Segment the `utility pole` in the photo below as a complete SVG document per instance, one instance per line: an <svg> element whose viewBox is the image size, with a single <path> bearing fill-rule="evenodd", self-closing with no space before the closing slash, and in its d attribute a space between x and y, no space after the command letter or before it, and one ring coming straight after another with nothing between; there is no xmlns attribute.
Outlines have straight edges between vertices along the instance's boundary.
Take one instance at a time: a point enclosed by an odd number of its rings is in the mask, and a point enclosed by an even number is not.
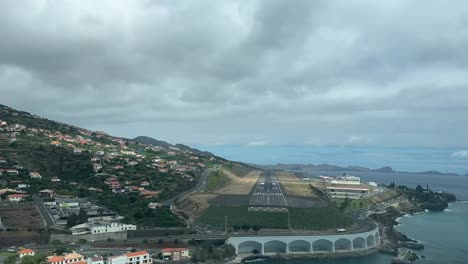
<svg viewBox="0 0 468 264"><path fill-rule="evenodd" d="M226 216L225 216L224 231L225 231L224 234L225 236L227 233L227 221L228 217Z"/></svg>

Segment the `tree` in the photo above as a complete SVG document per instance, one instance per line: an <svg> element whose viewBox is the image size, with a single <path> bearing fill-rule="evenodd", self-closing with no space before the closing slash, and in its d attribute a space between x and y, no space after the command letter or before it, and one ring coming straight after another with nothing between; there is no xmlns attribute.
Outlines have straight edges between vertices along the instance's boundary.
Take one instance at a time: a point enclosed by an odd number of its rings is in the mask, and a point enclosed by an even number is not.
<svg viewBox="0 0 468 264"><path fill-rule="evenodd" d="M17 255L15 254L16 255L12 255L8 256L4 263L5 264L14 264L16 263Z"/></svg>
<svg viewBox="0 0 468 264"><path fill-rule="evenodd" d="M243 224L245 225L242 225L242 230L244 230L246 232L250 230L251 226L247 224Z"/></svg>
<svg viewBox="0 0 468 264"><path fill-rule="evenodd" d="M179 239L175 239L174 242L174 244L178 245L180 242L180 240Z"/></svg>
<svg viewBox="0 0 468 264"><path fill-rule="evenodd" d="M78 216L78 220L79 224L86 223L88 220L87 211L82 208L80 208Z"/></svg>
<svg viewBox="0 0 468 264"><path fill-rule="evenodd" d="M68 227L72 227L78 224L79 224L79 216L75 213L71 213L73 214L70 214L67 220L67 222L66 226Z"/></svg>
<svg viewBox="0 0 468 264"><path fill-rule="evenodd" d="M416 188L416 191L420 193L424 192L424 190L422 186L420 185L419 184Z"/></svg>
<svg viewBox="0 0 468 264"><path fill-rule="evenodd" d="M258 232L260 230L260 226L256 225L253 225L252 230L256 232Z"/></svg>
<svg viewBox="0 0 468 264"><path fill-rule="evenodd" d="M235 231L239 231L241 228L241 226L237 224L233 225L234 232Z"/></svg>

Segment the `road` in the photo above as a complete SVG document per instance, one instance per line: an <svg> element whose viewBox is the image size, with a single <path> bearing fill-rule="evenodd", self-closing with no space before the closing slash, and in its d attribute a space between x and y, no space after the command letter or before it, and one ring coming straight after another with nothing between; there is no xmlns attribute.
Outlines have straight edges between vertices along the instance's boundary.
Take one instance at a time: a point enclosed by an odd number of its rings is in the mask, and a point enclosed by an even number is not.
<svg viewBox="0 0 468 264"><path fill-rule="evenodd" d="M207 180L208 175L213 172L217 170L221 167L221 165L217 165L212 168L206 169L202 174L196 186L191 189L184 192L174 197L163 202L163 205L168 206L169 206L174 203L174 201L192 192L198 192L202 191L206 188Z"/></svg>
<svg viewBox="0 0 468 264"><path fill-rule="evenodd" d="M269 170L265 170L259 178L253 191L251 200L250 201L250 205L261 206L275 206L279 207L288 205L287 201L284 195L284 192L276 177L276 174Z"/></svg>
<svg viewBox="0 0 468 264"><path fill-rule="evenodd" d="M46 223L46 227L50 227L54 225L55 223L48 212L42 200L38 197L34 196L33 199L35 204L43 218Z"/></svg>

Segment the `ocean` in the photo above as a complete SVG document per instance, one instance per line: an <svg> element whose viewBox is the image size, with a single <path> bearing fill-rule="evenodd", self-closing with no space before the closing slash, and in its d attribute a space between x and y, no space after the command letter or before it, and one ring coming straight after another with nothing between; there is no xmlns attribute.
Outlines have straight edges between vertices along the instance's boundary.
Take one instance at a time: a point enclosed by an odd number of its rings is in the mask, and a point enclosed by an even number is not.
<svg viewBox="0 0 468 264"><path fill-rule="evenodd" d="M415 172L434 170L464 174L468 172L468 159L458 157L452 154L461 149L453 148L440 149L420 148L365 148L343 147L310 147L306 146L292 147L265 146L261 147L231 146L216 146L214 147L200 147L225 158L249 163L262 164L288 163L295 164L320 164L324 163L342 166L362 166L372 168L377 168L385 166L392 166L394 170ZM312 175L338 175L346 173L361 177L364 181L374 181L387 184L394 182L398 185L404 185L412 187L429 185L429 188L454 193L460 201L450 205L448 210L438 213L425 213L403 217L399 220L400 224L397 229L412 238L424 243L425 249L419 253L427 258L416 261L416 264L434 263L449 264L468 263L468 176L442 175L403 173L379 173L339 171L333 172L327 171L321 172L314 171L305 173ZM272 261L267 263L291 264L391 264L391 257L379 253L364 257L317 261Z"/></svg>

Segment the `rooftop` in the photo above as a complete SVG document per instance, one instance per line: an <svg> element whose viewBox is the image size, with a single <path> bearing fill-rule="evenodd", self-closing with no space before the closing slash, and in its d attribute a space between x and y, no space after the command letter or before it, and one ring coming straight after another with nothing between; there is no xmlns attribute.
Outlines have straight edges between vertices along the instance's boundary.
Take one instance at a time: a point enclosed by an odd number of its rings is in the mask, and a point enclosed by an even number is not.
<svg viewBox="0 0 468 264"><path fill-rule="evenodd" d="M150 254L146 251L135 251L137 252L132 252L124 254L128 257L135 257Z"/></svg>

